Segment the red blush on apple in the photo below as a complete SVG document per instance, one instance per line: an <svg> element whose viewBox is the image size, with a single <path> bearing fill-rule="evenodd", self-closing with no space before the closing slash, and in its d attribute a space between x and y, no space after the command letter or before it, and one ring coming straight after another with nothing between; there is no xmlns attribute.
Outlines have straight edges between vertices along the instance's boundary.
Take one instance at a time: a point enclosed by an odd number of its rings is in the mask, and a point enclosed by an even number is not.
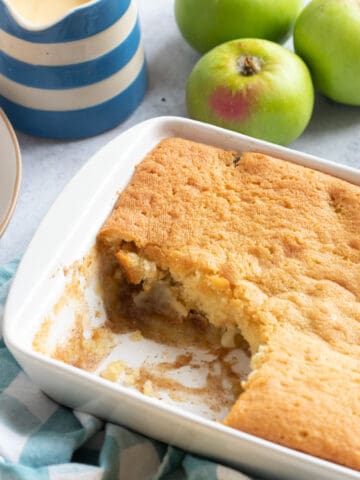
<svg viewBox="0 0 360 480"><path fill-rule="evenodd" d="M225 87L218 87L209 98L210 109L222 118L229 120L241 120L248 116L250 109L250 104L247 92L241 92L234 93L229 89Z"/></svg>

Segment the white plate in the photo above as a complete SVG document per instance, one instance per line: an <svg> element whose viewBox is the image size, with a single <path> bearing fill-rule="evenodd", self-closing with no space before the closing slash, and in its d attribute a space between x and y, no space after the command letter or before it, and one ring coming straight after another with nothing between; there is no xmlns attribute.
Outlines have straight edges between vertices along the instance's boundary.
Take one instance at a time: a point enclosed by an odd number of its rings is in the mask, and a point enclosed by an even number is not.
<svg viewBox="0 0 360 480"><path fill-rule="evenodd" d="M360 479L360 473L278 445L227 427L209 420L206 413L195 413L187 408L148 397L134 390L105 380L95 375L52 359L33 350L31 341L46 315L57 310L53 308L66 282L62 268L82 258L94 244L96 234L111 210L119 190L125 186L132 174L134 165L164 137L178 136L230 149L260 151L340 177L353 183L360 184L360 172L352 169L211 126L180 118L164 117L147 121L134 127L114 140L94 156L69 184L44 219L24 256L14 280L5 310L4 333L6 344L29 376L50 396L60 402L129 427L160 440L241 468L245 471L270 478L302 480L309 479ZM65 316L58 315L58 324L54 331L60 337L72 321L75 306L70 303ZM96 302L96 291L87 283L89 298ZM138 343L128 355L135 358Z"/></svg>
<svg viewBox="0 0 360 480"><path fill-rule="evenodd" d="M4 112L0 108L0 236L3 234L9 222L15 207L19 191L21 178L21 159L19 147L15 133L11 125Z"/></svg>

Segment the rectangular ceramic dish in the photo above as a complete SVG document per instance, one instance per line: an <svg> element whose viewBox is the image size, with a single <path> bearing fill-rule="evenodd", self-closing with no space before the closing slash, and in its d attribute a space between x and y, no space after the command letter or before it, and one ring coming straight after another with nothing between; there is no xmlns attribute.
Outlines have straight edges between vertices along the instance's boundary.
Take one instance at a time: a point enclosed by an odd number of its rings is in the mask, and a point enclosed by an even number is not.
<svg viewBox="0 0 360 480"><path fill-rule="evenodd" d="M8 347L29 376L51 397L59 402L126 426L157 439L240 468L251 474L277 479L311 480L360 479L360 473L229 428L211 420L210 412L203 408L192 407L191 403L167 402L141 394L133 388L120 385L101 378L96 372L88 372L53 359L34 350L33 340L50 311L53 315L52 342L60 341L74 320L74 305L70 302L65 313L54 307L68 280L64 273L68 267L88 254L95 242L96 234L111 210L119 192L125 186L132 175L134 167L162 138L178 136L220 147L240 151L258 151L322 171L360 185L360 172L353 169L211 126L180 118L165 117L152 119L134 127L111 142L93 157L68 185L44 219L21 262L9 295L4 316L4 337ZM124 355L127 362L136 364L142 351L153 346L125 341L122 347L111 353L110 358L119 358ZM83 285L87 302L99 304L98 292L90 278Z"/></svg>

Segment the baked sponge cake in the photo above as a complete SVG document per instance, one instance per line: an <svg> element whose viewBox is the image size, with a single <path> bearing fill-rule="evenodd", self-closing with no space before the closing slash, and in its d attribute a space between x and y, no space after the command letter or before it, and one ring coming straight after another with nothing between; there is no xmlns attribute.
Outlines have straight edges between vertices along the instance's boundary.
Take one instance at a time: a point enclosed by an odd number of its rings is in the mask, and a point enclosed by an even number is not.
<svg viewBox="0 0 360 480"><path fill-rule="evenodd" d="M244 385L244 390L224 421L226 425L292 448L359 470L360 464L360 187L319 172L258 153L237 153L177 138L170 138L161 142L139 165L98 235L97 246L109 263L107 269L115 279L109 286L109 296L123 298L128 313L135 315L153 313L180 323L194 313L224 331L240 330L250 346L252 371Z"/></svg>

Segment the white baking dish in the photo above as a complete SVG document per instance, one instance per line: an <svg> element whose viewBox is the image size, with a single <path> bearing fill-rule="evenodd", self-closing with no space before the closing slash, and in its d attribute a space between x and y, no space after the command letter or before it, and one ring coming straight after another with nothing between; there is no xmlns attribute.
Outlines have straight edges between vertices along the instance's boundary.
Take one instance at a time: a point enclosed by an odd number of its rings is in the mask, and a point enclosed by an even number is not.
<svg viewBox="0 0 360 480"><path fill-rule="evenodd" d="M240 468L249 473L277 479L360 479L360 473L234 430L207 419L207 412L197 413L179 405L170 405L163 401L146 396L136 391L105 380L96 375L65 364L33 351L32 341L46 314L50 311L64 286L63 266L68 266L88 253L94 243L96 234L111 210L118 193L127 183L133 172L133 168L161 139L172 136L178 136L228 149L260 151L328 173L356 184L360 184L360 172L356 170L211 126L181 118L163 117L143 122L116 138L93 157L68 185L52 207L39 228L22 260L12 286L5 309L4 322L4 335L7 346L30 377L51 397L64 404L129 427L157 439ZM95 289L89 294L96 295ZM129 356L137 354L130 351Z"/></svg>

